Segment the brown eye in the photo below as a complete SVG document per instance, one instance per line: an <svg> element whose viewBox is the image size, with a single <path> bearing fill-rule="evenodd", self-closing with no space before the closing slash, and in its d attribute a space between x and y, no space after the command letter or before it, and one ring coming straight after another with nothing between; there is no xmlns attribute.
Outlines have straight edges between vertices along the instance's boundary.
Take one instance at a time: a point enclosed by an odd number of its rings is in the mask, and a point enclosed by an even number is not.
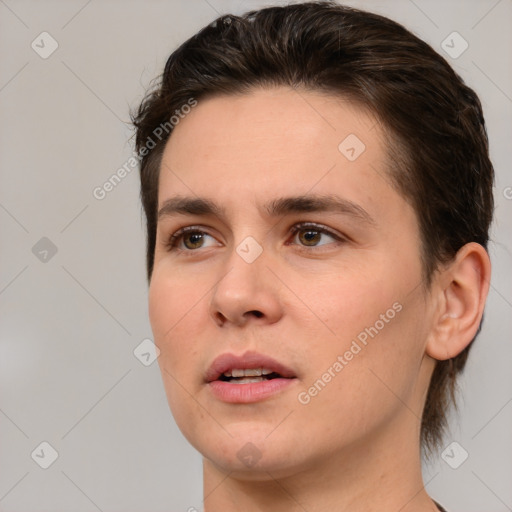
<svg viewBox="0 0 512 512"><path fill-rule="evenodd" d="M213 236L195 226L188 226L179 230L170 236L167 245L167 251L181 251L182 253L187 252L191 253L198 249L216 246L219 245Z"/></svg>
<svg viewBox="0 0 512 512"><path fill-rule="evenodd" d="M187 233L183 235L183 243L187 249L195 249L199 248L203 245L204 239L204 233L198 232L190 232L192 233Z"/></svg>
<svg viewBox="0 0 512 512"><path fill-rule="evenodd" d="M292 232L294 236L293 238L293 242L301 247L310 247L312 248L330 244L337 242L341 242L343 239L329 230L323 227L308 223L309 224L299 224L293 227Z"/></svg>
<svg viewBox="0 0 512 512"><path fill-rule="evenodd" d="M316 230L307 229L309 230L303 230L299 232L299 239L304 245L309 246L314 246L319 243L321 239L322 233Z"/></svg>

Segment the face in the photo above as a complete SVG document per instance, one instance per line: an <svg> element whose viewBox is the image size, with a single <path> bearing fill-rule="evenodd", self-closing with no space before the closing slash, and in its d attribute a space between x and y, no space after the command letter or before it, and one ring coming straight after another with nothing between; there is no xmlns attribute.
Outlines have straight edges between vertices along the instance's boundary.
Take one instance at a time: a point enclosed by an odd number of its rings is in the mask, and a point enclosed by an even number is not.
<svg viewBox="0 0 512 512"><path fill-rule="evenodd" d="M202 101L177 125L164 150L159 185L159 212L154 268L149 293L150 318L168 401L179 428L211 465L252 479L269 471L282 476L303 470L356 447L398 442L403 425L420 429L412 410L420 416L428 378L424 369L429 310L421 284L420 241L416 213L389 183L386 167L386 148L380 125L363 110L348 101L317 93L278 88L236 96L217 97Z"/></svg>

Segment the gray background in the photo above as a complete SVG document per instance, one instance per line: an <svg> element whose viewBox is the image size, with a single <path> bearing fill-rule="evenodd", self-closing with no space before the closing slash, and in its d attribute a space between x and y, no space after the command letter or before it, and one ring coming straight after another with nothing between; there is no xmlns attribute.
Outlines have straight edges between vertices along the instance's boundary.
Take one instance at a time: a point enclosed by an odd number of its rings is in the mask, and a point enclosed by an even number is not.
<svg viewBox="0 0 512 512"><path fill-rule="evenodd" d="M0 0L0 223L2 236L0 278L0 510L5 512L60 511L184 511L191 507L201 508L201 460L175 426L166 401L157 363L145 367L132 351L152 333L147 318L147 292L144 269L144 230L138 196L138 177L136 168L101 201L94 198L93 189L101 185L132 156L128 109L137 104L151 79L160 73L171 50L221 13L238 12L267 5L260 1L199 0L181 1L42 1ZM458 469L452 469L439 455L425 469L426 489L452 512L494 512L512 510L512 435L511 250L512 188L511 160L512 62L512 0L452 1L401 0L348 2L386 15L404 24L444 55L482 98L496 171L496 218L490 250L494 268L485 324L462 381L464 400L446 444L457 441L470 455ZM440 43L457 30L470 46L457 60L445 55ZM58 42L58 49L44 60L30 45L45 30ZM46 440L59 454L48 470L38 466L51 453L38 445ZM38 242L46 236L58 251L53 255L48 241Z"/></svg>

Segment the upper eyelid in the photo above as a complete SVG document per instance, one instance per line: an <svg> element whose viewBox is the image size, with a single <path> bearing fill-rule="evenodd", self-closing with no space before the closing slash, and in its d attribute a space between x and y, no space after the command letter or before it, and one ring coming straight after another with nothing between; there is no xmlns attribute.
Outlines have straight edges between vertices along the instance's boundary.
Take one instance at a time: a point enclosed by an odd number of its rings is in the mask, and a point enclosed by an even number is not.
<svg viewBox="0 0 512 512"><path fill-rule="evenodd" d="M289 229L289 231L298 229L303 228L309 228L316 229L332 235L333 236L341 236L343 235L338 235L332 230L326 226L321 224L308 221L294 223ZM191 225L189 226L185 226L173 232L170 236L178 236L185 233L190 232L198 232L214 236L209 233L207 228L199 225Z"/></svg>
<svg viewBox="0 0 512 512"><path fill-rule="evenodd" d="M306 222L299 222L292 225L291 230L305 229L310 228L314 230L320 231L335 237L341 238L344 235L338 234L331 229L324 225L312 222L304 221Z"/></svg>

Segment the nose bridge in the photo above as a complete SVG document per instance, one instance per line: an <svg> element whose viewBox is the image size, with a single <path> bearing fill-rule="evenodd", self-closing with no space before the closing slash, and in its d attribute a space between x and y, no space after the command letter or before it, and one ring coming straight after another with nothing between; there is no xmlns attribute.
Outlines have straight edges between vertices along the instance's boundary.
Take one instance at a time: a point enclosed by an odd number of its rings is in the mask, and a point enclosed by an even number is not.
<svg viewBox="0 0 512 512"><path fill-rule="evenodd" d="M236 323L245 322L246 314L251 313L260 318L265 317L274 322L279 315L279 308L278 291L270 276L272 275L267 267L269 263L269 255L265 251L262 245L253 236L247 236L233 248L226 260L225 269L223 276L214 288L211 303L212 313L216 319L221 318Z"/></svg>
<svg viewBox="0 0 512 512"><path fill-rule="evenodd" d="M221 292L233 298L238 297L242 299L248 300L256 295L259 288L258 284L263 285L263 274L265 270L266 258L264 254L263 246L252 236L248 236L232 248L226 262L226 273L216 287L216 292Z"/></svg>

